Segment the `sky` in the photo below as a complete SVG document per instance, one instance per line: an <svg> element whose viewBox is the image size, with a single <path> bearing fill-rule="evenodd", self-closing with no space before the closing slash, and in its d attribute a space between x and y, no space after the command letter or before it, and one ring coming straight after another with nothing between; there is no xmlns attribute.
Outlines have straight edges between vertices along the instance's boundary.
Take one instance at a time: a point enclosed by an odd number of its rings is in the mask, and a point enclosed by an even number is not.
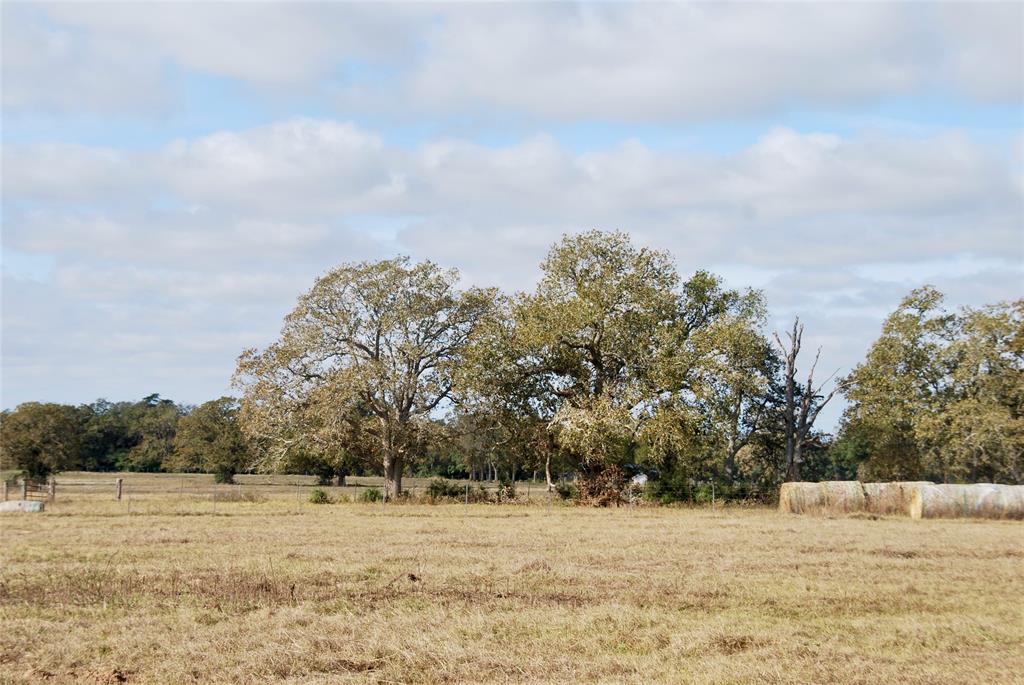
<svg viewBox="0 0 1024 685"><path fill-rule="evenodd" d="M671 251L682 274L711 269L733 287L762 289L771 311L765 333L785 330L797 314L805 324L806 361L820 345L822 374L847 372L862 359L886 316L911 289L929 283L946 293L949 307L974 306L1024 297L1024 3L409 4L391 3L4 3L2 7L2 317L0 407L29 401L135 400L155 392L180 402L199 403L231 392L230 378L240 351L273 342L285 316L319 275L339 263L404 254L460 269L466 284L532 289L544 254L564 234L595 228L627 231L637 243ZM821 428L835 427L842 401L821 416Z"/></svg>

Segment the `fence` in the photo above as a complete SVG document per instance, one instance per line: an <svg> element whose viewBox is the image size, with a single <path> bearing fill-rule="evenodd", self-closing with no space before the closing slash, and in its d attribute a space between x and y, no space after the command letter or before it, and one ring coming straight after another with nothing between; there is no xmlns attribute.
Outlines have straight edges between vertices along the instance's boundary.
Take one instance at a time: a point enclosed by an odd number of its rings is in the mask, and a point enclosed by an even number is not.
<svg viewBox="0 0 1024 685"><path fill-rule="evenodd" d="M322 490L326 496L318 501L345 502L374 502L384 506L379 496L383 489L383 478L364 476L349 477L346 485L321 485L313 476L240 474L234 484L216 484L211 474L63 472L51 483L50 502L59 488L62 502L119 502L129 511L141 511L154 506L217 512L220 506L232 502L255 502L272 501L300 511L307 504L314 489ZM543 479L517 481L512 493L493 481L448 480L447 496L435 498L430 497L432 478L405 477L402 503L525 504L550 506L575 495L577 485L572 479L560 480L555 492L549 492ZM645 484L636 483L605 503L615 506L684 505L708 506L713 509L726 505L763 504L769 498L764 492L747 488L723 492L711 481L697 481L670 489L666 484L652 481ZM33 496L39 497L38 488L33 487ZM12 497L20 493L12 489Z"/></svg>
<svg viewBox="0 0 1024 685"><path fill-rule="evenodd" d="M29 501L52 502L56 500L56 481L52 479L47 482L38 482L23 478L20 483L15 480L5 480L2 484L2 498L4 502L14 498Z"/></svg>

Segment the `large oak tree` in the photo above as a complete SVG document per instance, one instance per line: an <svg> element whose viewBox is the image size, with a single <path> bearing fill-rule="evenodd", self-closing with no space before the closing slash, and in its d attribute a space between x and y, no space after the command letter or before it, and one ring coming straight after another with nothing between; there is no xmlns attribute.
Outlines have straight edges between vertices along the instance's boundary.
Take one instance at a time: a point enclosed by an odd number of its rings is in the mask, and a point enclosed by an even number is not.
<svg viewBox="0 0 1024 685"><path fill-rule="evenodd" d="M758 294L726 290L714 275L701 271L682 283L669 254L633 245L625 233L592 231L566 237L552 248L542 265L542 277L534 292L509 298L501 314L489 322L474 351L473 384L484 403L519 416L521 421L544 422L550 441L542 451L548 459L557 454L588 471L598 471L611 464L635 461L640 445L651 445L650 453L663 458L691 437L689 416L697 411L702 397L709 397L716 364L736 354L735 347L749 344L771 355L764 341L748 341L739 331L753 332L763 308ZM745 408L748 401L742 394L765 385L756 381L741 383L732 378ZM742 410L733 409L731 417L737 422Z"/></svg>
<svg viewBox="0 0 1024 685"><path fill-rule="evenodd" d="M241 414L243 430L262 448L266 465L280 463L294 449L322 452L333 449L366 448L377 455L385 476L385 497L400 495L402 474L408 461L423 450L424 433L430 430L429 415L454 396L454 372L477 324L493 304L494 291L478 289L458 290L459 274L430 262L412 263L405 256L393 259L342 265L320 278L286 318L279 339L263 351L248 350L240 356L235 381L243 391Z"/></svg>

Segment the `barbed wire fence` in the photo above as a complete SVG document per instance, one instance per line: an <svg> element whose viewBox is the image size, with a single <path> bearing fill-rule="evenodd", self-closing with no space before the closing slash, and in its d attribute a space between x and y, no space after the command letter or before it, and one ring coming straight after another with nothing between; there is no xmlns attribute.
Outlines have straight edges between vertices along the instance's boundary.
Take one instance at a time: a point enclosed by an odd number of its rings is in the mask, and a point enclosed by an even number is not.
<svg viewBox="0 0 1024 685"><path fill-rule="evenodd" d="M354 477L344 486L319 484L315 477L290 475L264 476L242 475L233 483L215 483L212 476L203 474L83 473L59 475L42 484L13 480L4 481L4 499L16 499L28 492L45 494L45 500L51 503L76 502L117 502L127 513L140 512L142 507L160 502L175 504L178 508L199 513L224 513L232 503L275 502L294 512L306 511L308 505L323 503L357 503L376 506L381 509L408 504L461 504L467 509L472 504L556 506L573 504L577 499L577 482L570 478L558 480L554 489L549 489L545 480L524 480L510 485L492 481L445 480L447 494L438 497L428 478L408 478L402 496L389 502L382 497L383 488L379 478ZM605 505L634 508L657 506L698 506L716 509L726 506L753 505L771 502L774 492L748 487L742 497L728 496L715 481L707 480L672 486L654 481L628 484Z"/></svg>

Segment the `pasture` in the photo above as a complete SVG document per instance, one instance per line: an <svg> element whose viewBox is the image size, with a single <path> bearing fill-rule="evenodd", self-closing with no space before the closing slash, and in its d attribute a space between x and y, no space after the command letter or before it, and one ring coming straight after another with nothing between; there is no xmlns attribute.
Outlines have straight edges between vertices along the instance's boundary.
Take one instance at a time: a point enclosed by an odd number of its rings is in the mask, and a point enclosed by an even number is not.
<svg viewBox="0 0 1024 685"><path fill-rule="evenodd" d="M114 502L108 490L62 488L45 513L3 515L0 581L0 682L216 683L265 681L287 683L696 682L935 683L1010 682L1024 673L1024 529L1019 522L856 516L830 518L783 515L767 508L648 508L591 509L538 501L526 505L312 504L305 501L310 486L267 488L253 501L225 496L215 502L166 476L165 489Z"/></svg>

